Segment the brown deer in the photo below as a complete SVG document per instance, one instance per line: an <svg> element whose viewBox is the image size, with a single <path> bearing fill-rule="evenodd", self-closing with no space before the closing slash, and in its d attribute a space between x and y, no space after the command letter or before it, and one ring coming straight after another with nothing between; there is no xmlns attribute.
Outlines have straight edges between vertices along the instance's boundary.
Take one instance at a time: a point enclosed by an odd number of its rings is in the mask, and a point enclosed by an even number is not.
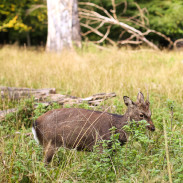
<svg viewBox="0 0 183 183"><path fill-rule="evenodd" d="M148 124L147 128L152 131L154 131L155 127L151 119L151 112L149 108L149 104L150 104L148 100L144 101L144 96L140 91L137 97L137 101L133 102L129 97L123 96L124 102L127 107L126 113L124 115L120 115L103 112L89 110L76 108L67 108L57 109L49 111L38 118L34 123L32 129L34 136L35 140L42 145L43 145L45 154L45 162L48 163L51 161L57 147L61 147L62 146L70 149L75 148L78 150L83 150L92 151L93 147L97 141L105 140L109 140L111 135L110 130L111 127L116 127L116 133L119 133L119 140L122 146L127 140L127 136L125 131L121 128L129 122L133 120L137 122L141 120L146 120Z"/></svg>

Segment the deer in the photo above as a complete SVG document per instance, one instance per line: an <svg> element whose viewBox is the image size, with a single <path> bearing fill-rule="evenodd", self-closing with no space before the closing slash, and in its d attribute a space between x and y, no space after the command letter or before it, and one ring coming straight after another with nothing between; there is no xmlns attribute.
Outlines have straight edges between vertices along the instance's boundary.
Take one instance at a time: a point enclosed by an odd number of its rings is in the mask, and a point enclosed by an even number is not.
<svg viewBox="0 0 183 183"><path fill-rule="evenodd" d="M128 124L129 121L135 121L138 125L138 121L146 120L148 130L155 131L155 127L151 119L150 103L148 99L144 100L144 96L142 92L139 92L137 96L137 101L133 102L127 95L123 97L124 102L127 107L127 109L124 115L112 114L112 113L90 110L79 108L67 108L55 109L47 112L36 119L33 124L32 129L33 134L35 139L39 144L43 146L45 156L44 157L45 163L50 163L56 151L60 147L64 147L68 149L75 149L79 151L83 151L84 150L88 151L92 151L95 144L100 141L105 140L110 140L111 134L110 128L115 127L115 133L119 133L119 139L121 146L127 142L128 138L126 133L123 129L124 126Z"/></svg>

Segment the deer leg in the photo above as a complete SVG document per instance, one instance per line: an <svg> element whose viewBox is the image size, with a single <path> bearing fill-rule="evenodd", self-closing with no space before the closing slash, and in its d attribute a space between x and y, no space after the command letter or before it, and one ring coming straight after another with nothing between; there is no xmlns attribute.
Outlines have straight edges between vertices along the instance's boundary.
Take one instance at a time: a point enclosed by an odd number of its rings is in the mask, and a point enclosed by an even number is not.
<svg viewBox="0 0 183 183"><path fill-rule="evenodd" d="M45 147L44 154L45 152L45 157L44 162L48 164L49 163L51 162L52 158L55 153L55 149L56 151L55 147L55 145L54 147L51 143L47 143L49 144Z"/></svg>

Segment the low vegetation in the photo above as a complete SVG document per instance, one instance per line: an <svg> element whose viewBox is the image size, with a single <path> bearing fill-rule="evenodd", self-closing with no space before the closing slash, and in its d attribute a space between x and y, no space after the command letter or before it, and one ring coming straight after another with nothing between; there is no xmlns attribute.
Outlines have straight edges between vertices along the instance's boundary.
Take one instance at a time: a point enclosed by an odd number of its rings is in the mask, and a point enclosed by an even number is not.
<svg viewBox="0 0 183 183"><path fill-rule="evenodd" d="M81 50L66 52L61 55L48 54L40 50L30 50L13 47L3 47L0 51L0 84L6 86L37 88L48 88L55 87L59 93L82 97L86 97L93 94L103 92L116 92L117 97L109 100L94 108L96 110L106 110L113 113L123 114L126 108L122 99L123 95L127 95L131 98L136 99L136 93L140 90L145 93L147 87L149 91L152 115L152 119L156 127L156 132L151 132L146 130L144 120L138 127L132 123L131 127L127 126L125 127L129 134L129 142L121 148L118 141L118 134L112 135L111 140L112 144L112 149L107 149L105 140L103 143L104 151L103 155L98 152L96 147L93 152L79 152L62 148L59 149L51 164L46 166L43 162L43 156L42 147L36 143L31 132L31 125L33 120L50 109L61 107L55 104L47 108L40 104L36 110L33 107L33 99L18 101L0 100L0 110L16 107L20 110L15 114L9 114L4 121L0 121L0 182L112 182L173 182L178 183L183 181L183 90L183 52L154 51L146 49L134 50L128 49L106 48L106 50L99 50L92 46L85 47ZM86 104L82 104L76 107L90 109L91 107Z"/></svg>

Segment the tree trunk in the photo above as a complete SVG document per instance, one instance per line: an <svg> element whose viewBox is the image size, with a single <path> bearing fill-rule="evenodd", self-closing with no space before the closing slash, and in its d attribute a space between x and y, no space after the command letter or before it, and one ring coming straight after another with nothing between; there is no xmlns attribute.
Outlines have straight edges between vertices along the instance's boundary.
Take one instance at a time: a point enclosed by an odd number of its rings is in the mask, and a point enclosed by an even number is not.
<svg viewBox="0 0 183 183"><path fill-rule="evenodd" d="M78 14L78 0L73 0L72 13L72 37L73 43L76 45L74 46L81 47L81 36L80 32L81 32L80 28L80 24Z"/></svg>
<svg viewBox="0 0 183 183"><path fill-rule="evenodd" d="M47 51L53 51L60 52L64 49L71 49L72 47L72 41L79 42L81 42L78 40L81 40L80 33L80 29L78 16L77 7L77 0L47 0L48 20L48 28L47 47Z"/></svg>

